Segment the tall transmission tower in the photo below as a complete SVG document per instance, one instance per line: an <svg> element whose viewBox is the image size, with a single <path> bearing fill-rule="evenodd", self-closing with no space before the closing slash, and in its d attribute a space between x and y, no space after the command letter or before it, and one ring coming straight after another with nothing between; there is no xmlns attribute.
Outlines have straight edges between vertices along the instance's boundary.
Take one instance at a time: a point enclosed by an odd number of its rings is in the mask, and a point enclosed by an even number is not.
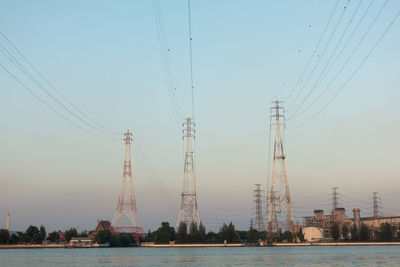
<svg viewBox="0 0 400 267"><path fill-rule="evenodd" d="M255 207L255 213L256 211L255 218L255 229L258 231L265 231L265 222L263 210L263 203L264 190L261 189L261 184L255 184L256 188L256 189L253 190L253 195Z"/></svg>
<svg viewBox="0 0 400 267"><path fill-rule="evenodd" d="M380 209L381 205L380 201L380 197L378 197L378 192L373 192L373 216L376 217L380 216L381 214Z"/></svg>
<svg viewBox="0 0 400 267"><path fill-rule="evenodd" d="M270 116L271 130L275 126L274 148L271 181L269 191L269 205L267 233L267 237L271 238L273 233L280 229L294 231L294 224L288 180L285 161L286 157L284 151L281 128L284 124L285 119L283 106L280 106L280 101L276 100L273 107L270 110L271 115ZM286 216L282 216L282 212L286 214Z"/></svg>
<svg viewBox="0 0 400 267"><path fill-rule="evenodd" d="M181 207L179 215L177 222L177 228L183 222L188 226L192 221L200 225L200 219L198 210L196 189L195 168L194 163L194 159L193 144L195 136L195 125L191 118L187 118L185 123L183 124L184 128L183 132L184 134L183 138L186 139L185 157L184 164L184 175L182 191L181 196Z"/></svg>
<svg viewBox="0 0 400 267"><path fill-rule="evenodd" d="M338 187L333 187L332 190L332 210L334 210L338 208L338 195L337 191Z"/></svg>
<svg viewBox="0 0 400 267"><path fill-rule="evenodd" d="M111 224L111 230L115 232L122 233L128 233L132 235L135 240L137 245L139 246L139 237L144 237L143 229L138 217L137 212L135 197L133 188L133 184L131 164L131 151L130 147L132 140L132 134L127 129L124 140L125 142L125 156L122 179L120 192L119 194L117 206ZM128 219L128 222L124 221L124 219Z"/></svg>

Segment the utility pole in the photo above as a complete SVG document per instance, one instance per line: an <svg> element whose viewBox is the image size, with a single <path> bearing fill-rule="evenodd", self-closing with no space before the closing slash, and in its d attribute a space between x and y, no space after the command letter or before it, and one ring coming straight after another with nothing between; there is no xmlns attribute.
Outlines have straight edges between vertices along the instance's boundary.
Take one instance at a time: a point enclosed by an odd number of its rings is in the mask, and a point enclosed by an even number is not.
<svg viewBox="0 0 400 267"><path fill-rule="evenodd" d="M332 211L338 208L338 198L337 194L338 195L337 191L338 187L333 187L332 190L333 190L332 195Z"/></svg>
<svg viewBox="0 0 400 267"><path fill-rule="evenodd" d="M183 124L184 128L183 132L184 134L183 139L186 140L185 156L184 165L184 174L182 191L181 196L181 207L179 215L177 222L177 229L182 222L189 226L193 222L200 224L200 220L197 203L196 182L195 174L194 157L193 144L195 136L195 124L191 118L187 118L185 123Z"/></svg>
<svg viewBox="0 0 400 267"><path fill-rule="evenodd" d="M271 239L274 232L276 232L280 229L285 230L295 231L291 204L291 200L287 175L284 149L282 137L281 126L284 126L285 119L283 106L280 106L280 101L276 100L273 107L270 110L270 124L275 127L274 148L272 170L271 181L269 191L269 209L268 216L267 239ZM282 210L287 216L281 216Z"/></svg>
<svg viewBox="0 0 400 267"><path fill-rule="evenodd" d="M373 217L377 217L381 215L380 208L381 206L380 197L378 197L378 192L373 192Z"/></svg>
<svg viewBox="0 0 400 267"><path fill-rule="evenodd" d="M125 156L121 186L116 209L111 224L111 229L113 232L124 233L128 233L132 235L135 240L137 245L139 246L139 237L144 237L143 228L139 220L137 213L136 202L134 192L132 175L131 162L131 151L130 147L132 140L133 142L132 135L127 129L124 140L125 142ZM126 223L120 219L125 219L125 215L129 222Z"/></svg>
<svg viewBox="0 0 400 267"><path fill-rule="evenodd" d="M256 216L255 217L255 227L257 231L265 231L265 222L263 210L263 202L264 190L261 189L261 184L255 184L256 188L256 189L253 190L253 195L255 207Z"/></svg>

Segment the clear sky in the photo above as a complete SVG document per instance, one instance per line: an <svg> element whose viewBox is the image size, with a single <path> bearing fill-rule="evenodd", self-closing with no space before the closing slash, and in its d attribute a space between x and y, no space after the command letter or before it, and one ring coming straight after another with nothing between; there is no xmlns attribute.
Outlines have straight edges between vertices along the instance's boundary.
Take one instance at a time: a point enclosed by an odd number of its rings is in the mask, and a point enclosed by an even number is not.
<svg viewBox="0 0 400 267"><path fill-rule="evenodd" d="M333 102L314 119L301 127L290 129L306 120L320 110L341 87L366 56L400 9L400 1L389 0L374 24L374 19L387 0L375 0L357 29L351 33L371 2L367 0L341 0L317 52L313 52L337 1L204 1L192 0L192 33L195 98L197 186L200 216L208 229L217 230L223 221L233 221L240 230L248 228L252 210L252 191L256 182L266 188L267 178L269 112L270 102L277 98L285 100L298 80L312 54L312 62L303 79L304 89L299 100L309 91L338 43L337 54L351 36L347 47L304 105L308 105L334 77L361 40L359 47L324 95L304 114L287 122L286 143L288 176L294 203L296 220L318 208L328 210L331 187L339 186L340 202L349 212L354 207L360 207L362 216L371 216L373 191L379 191L385 214L399 214L400 143L399 104L400 21L395 22L371 55ZM151 175L139 166L139 154L133 153L133 171L138 212L145 229L155 229L163 219L176 224L183 173L183 146L180 120L176 120L165 80L153 11L152 1L24 1L0 0L0 29L44 76L67 98L97 122L117 132L122 132L129 128L134 132L135 151L139 145L146 156ZM97 219L111 219L116 205L122 171L124 147L122 141L109 141L87 134L65 121L36 99L7 73L0 68L0 228L5 225L7 213L12 213L12 230L25 230L29 224L44 225L50 230L63 230L72 226L90 230L94 228ZM187 2L160 0L167 33L168 53L177 102L184 117L191 116ZM80 123L48 98L0 53L0 62L27 86L76 123ZM1 35L0 43L18 56ZM306 79L315 65L315 72L306 84ZM287 105L290 112L292 96ZM371 29L362 40L370 24ZM346 27L354 13L353 21Z"/></svg>

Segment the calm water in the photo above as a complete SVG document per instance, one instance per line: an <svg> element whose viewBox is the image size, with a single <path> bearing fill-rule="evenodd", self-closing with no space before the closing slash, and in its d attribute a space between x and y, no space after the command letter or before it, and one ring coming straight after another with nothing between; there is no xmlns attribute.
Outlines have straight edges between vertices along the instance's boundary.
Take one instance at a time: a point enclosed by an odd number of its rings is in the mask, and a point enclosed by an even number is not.
<svg viewBox="0 0 400 267"><path fill-rule="evenodd" d="M297 247L275 248L268 247L246 248L102 248L80 249L6 249L0 250L0 266L55 266L59 267L68 266L173 266L400 266L400 246L370 246L366 247Z"/></svg>

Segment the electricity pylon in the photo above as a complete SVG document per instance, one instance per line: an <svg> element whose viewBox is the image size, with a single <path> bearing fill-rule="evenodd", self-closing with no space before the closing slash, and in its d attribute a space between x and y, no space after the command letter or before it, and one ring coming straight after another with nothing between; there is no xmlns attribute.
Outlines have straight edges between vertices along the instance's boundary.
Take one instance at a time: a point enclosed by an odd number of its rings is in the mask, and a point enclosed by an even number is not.
<svg viewBox="0 0 400 267"><path fill-rule="evenodd" d="M279 229L284 230L289 230L294 232L294 225L289 187L285 161L286 157L284 151L281 128L285 120L283 106L280 106L280 101L274 101L274 105L270 110L271 114L270 116L271 130L273 125L275 128L274 142L272 172L268 198L269 202L268 222L267 231L267 237L271 238L273 233L278 231ZM282 216L282 212L286 214L286 216Z"/></svg>
<svg viewBox="0 0 400 267"><path fill-rule="evenodd" d="M179 215L177 222L177 228L182 222L189 226L193 222L200 224L200 220L197 203L196 185L195 172L194 160L193 143L195 136L194 137L195 132L194 127L195 125L191 118L187 118L185 123L182 125L185 127L183 131L184 135L183 138L186 139L185 157L184 166L184 175L182 191L181 196L181 207Z"/></svg>
<svg viewBox="0 0 400 267"><path fill-rule="evenodd" d="M256 189L253 190L253 195L255 207L255 213L256 211L255 218L255 229L258 231L265 231L265 222L263 210L263 202L264 204L263 198L264 194L264 190L261 189L261 184L256 184L255 183Z"/></svg>
<svg viewBox="0 0 400 267"><path fill-rule="evenodd" d="M139 246L139 237L144 235L142 226L138 218L135 197L133 187L133 183L131 165L131 151L130 147L132 140L132 134L128 129L124 139L125 143L125 156L121 186L116 209L111 224L111 230L115 232L122 233L128 233L132 235L136 242ZM120 219L124 219L124 214L127 218L130 224L126 224Z"/></svg>

